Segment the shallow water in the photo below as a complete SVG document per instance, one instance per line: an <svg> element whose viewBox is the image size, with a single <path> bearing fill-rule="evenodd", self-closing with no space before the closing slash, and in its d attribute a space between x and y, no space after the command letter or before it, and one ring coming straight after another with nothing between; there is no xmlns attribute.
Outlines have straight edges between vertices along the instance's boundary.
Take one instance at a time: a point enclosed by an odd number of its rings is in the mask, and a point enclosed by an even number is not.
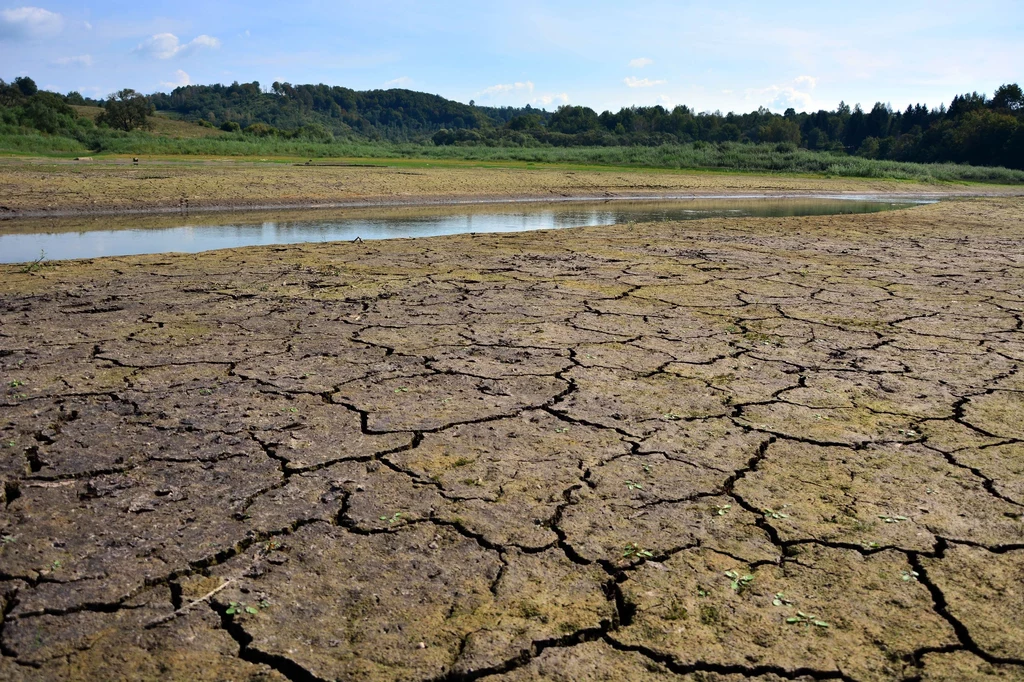
<svg viewBox="0 0 1024 682"><path fill-rule="evenodd" d="M466 233L492 233L645 222L690 220L714 217L775 217L867 213L911 207L923 202L901 198L897 201L820 197L816 198L734 198L615 201L578 201L555 203L483 203L442 206L375 208L265 213L104 217L0 223L0 263L18 263L37 259L56 260L170 252L196 252L246 246L319 242L422 237Z"/></svg>

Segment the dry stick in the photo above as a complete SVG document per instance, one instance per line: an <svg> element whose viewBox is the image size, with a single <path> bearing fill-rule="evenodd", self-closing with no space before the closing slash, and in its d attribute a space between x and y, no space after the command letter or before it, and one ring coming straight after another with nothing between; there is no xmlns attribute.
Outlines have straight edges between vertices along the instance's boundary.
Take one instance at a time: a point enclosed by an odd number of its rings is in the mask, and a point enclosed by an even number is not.
<svg viewBox="0 0 1024 682"><path fill-rule="evenodd" d="M201 597L182 607L170 614L153 621L145 625L145 629L149 629L170 621L185 613L196 605L205 601L225 588L235 580L233 578L227 580L219 586Z"/></svg>

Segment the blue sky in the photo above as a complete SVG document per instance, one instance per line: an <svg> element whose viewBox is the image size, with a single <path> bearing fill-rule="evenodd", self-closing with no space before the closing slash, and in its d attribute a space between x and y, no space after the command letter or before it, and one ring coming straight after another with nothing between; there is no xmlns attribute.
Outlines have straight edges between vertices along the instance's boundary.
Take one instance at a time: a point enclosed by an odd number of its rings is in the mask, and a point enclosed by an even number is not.
<svg viewBox="0 0 1024 682"><path fill-rule="evenodd" d="M749 111L763 105L775 111L833 109L840 100L869 107L878 100L902 109L909 103L946 104L955 94L975 90L989 93L1005 82L1024 83L1024 3L1019 0L932 1L757 2L720 0L715 2L491 1L414 2L402 0L247 2L37 0L38 6L0 2L0 78L31 75L41 87L99 97L126 86L148 93L190 83L260 82L323 83L361 89L404 87L486 105L533 105L552 109L563 103L584 104L599 111L628 105L687 104L701 111Z"/></svg>

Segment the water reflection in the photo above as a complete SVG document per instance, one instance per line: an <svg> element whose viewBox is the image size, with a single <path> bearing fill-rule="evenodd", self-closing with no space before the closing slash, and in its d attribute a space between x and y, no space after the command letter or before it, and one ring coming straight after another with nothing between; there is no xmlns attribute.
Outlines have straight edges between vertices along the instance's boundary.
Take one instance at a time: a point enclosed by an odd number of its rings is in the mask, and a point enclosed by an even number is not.
<svg viewBox="0 0 1024 682"><path fill-rule="evenodd" d="M921 202L861 200L830 198L803 198L795 199L717 199L593 202L546 204L481 204L446 206L280 212L265 220L268 214L203 214L189 217L175 216L98 217L58 220L11 221L0 224L0 262L23 262L38 258L43 251L47 260L170 252L194 252L248 246L361 239L365 240L435 236L462 233L496 233L616 224L698 219L712 217L775 217L876 212L911 206Z"/></svg>

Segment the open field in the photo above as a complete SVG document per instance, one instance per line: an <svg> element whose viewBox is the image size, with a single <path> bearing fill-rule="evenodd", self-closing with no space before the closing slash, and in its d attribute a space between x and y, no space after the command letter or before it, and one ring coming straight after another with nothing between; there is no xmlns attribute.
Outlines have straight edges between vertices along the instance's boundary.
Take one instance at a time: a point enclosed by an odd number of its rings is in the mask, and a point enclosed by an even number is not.
<svg viewBox="0 0 1024 682"><path fill-rule="evenodd" d="M774 175L617 168L538 166L523 164L409 160L343 160L331 165L308 165L292 162L247 162L216 160L146 159L137 167L129 159L69 161L7 159L0 162L0 217L131 211L180 210L187 204L189 210L355 204L446 202L490 199L657 196L676 194L711 195L803 193L1022 194L1022 187L955 183L927 184L905 181L789 175Z"/></svg>
<svg viewBox="0 0 1024 682"><path fill-rule="evenodd" d="M719 220L379 242L320 244L0 267L0 492L0 679L330 680L706 680L1024 680L1024 330L1024 199L997 197L954 200L907 210L854 216ZM428 170L410 180L411 192L485 193L482 176L527 193L566 173L532 180L509 170L495 176ZM95 188L112 187L132 168L41 170L65 198L78 171ZM376 169L326 169L357 197L357 178L386 176ZM584 177L617 191L638 181L611 173ZM697 182L704 176L643 174L647 182ZM196 181L168 166L172 181L132 188L182 186ZM154 206L174 195L156 190L136 200ZM214 166L213 177L265 171ZM308 168L281 173L303 189ZM813 180L772 179L807 191Z"/></svg>

